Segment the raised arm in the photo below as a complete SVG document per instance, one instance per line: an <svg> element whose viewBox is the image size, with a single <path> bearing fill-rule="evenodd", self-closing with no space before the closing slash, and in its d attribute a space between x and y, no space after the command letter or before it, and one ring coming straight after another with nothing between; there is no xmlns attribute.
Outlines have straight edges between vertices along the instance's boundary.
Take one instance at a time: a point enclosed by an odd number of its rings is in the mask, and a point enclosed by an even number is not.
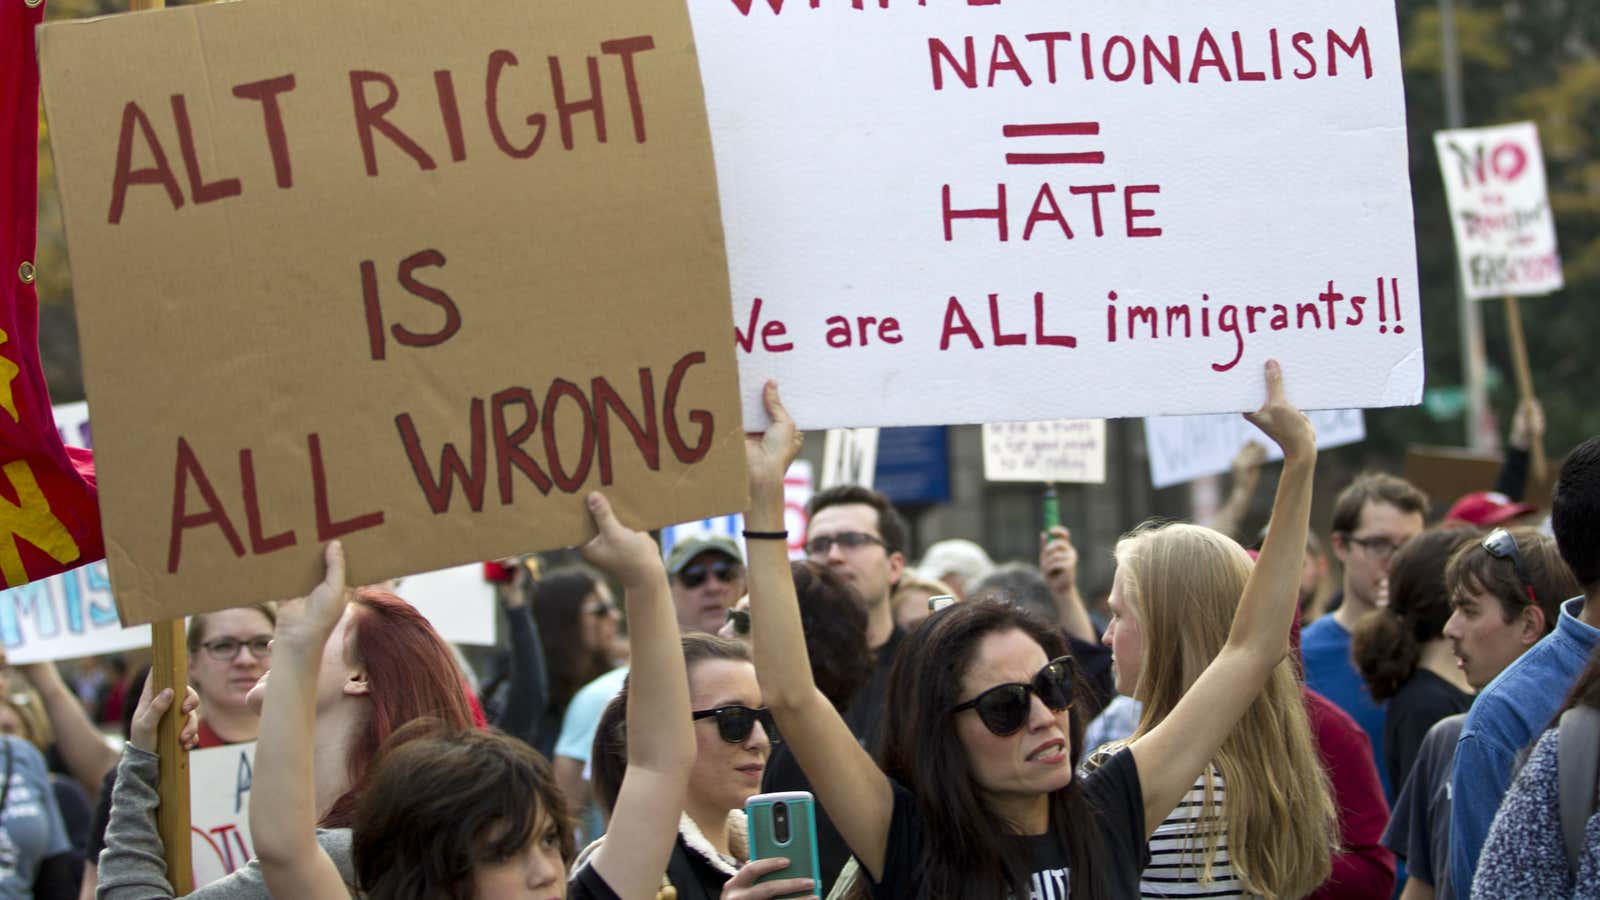
<svg viewBox="0 0 1600 900"><path fill-rule="evenodd" d="M89 718L79 699L64 682L54 662L41 662L18 666L39 694L46 713L56 737L56 744L71 775L93 795L97 797L106 774L118 763L119 755Z"/></svg>
<svg viewBox="0 0 1600 900"><path fill-rule="evenodd" d="M316 811L313 790L312 752L316 685L325 645L350 599L345 582L345 562L341 544L335 540L325 548L325 578L307 598L284 603L279 610L272 665L265 696L252 780L250 827L263 876L271 895L309 900L347 900L351 895L335 865L316 840Z"/></svg>
<svg viewBox="0 0 1600 900"><path fill-rule="evenodd" d="M1264 687L1272 671L1290 651L1289 632L1296 613L1299 578L1308 533L1316 449L1313 429L1306 417L1289 403L1284 392L1281 368L1274 359L1266 365L1267 401L1259 411L1245 416L1284 450L1284 463L1272 510L1271 529L1239 602L1226 644L1162 723L1131 745L1144 797L1146 827L1149 832L1166 819L1217 752L1222 742Z"/></svg>
<svg viewBox="0 0 1600 900"><path fill-rule="evenodd" d="M619 522L605 497L595 492L587 498L599 534L581 550L585 559L619 580L624 587L633 636L629 696L626 712L627 766L605 842L597 849L590 863L616 894L623 898L654 897L669 860L687 793L687 784L696 756L686 668L667 579L658 548L647 534L631 530Z"/></svg>
<svg viewBox="0 0 1600 900"><path fill-rule="evenodd" d="M1081 641L1092 644L1097 643L1099 639L1078 587L1077 570L1079 555L1072 541L1070 530L1058 525L1041 534L1040 567L1055 603L1060 627L1069 635Z"/></svg>
<svg viewBox="0 0 1600 900"><path fill-rule="evenodd" d="M891 784L857 740L835 708L816 687L811 673L785 540L752 539L747 542L748 571L754 660L763 698L821 802L856 857L874 878L881 877L893 805ZM776 382L767 382L763 395L772 423L764 435L747 437L751 506L746 515L746 528L753 532L780 532L785 529L783 475L799 451L801 440L794 423L780 403Z"/></svg>

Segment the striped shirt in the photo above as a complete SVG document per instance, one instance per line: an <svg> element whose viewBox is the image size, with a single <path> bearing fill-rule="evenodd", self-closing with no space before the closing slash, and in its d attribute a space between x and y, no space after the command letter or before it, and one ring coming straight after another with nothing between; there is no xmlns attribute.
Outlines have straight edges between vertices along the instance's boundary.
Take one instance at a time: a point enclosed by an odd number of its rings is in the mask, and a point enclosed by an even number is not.
<svg viewBox="0 0 1600 900"><path fill-rule="evenodd" d="M1166 898L1253 898L1235 876L1231 865L1227 842L1224 789L1220 773L1212 767L1197 779L1194 787L1154 832L1149 840L1150 862L1141 875L1141 896L1147 900ZM1215 828L1217 839L1209 880L1203 880L1206 834L1202 828ZM1213 800L1210 817L1202 819L1208 774L1211 778Z"/></svg>

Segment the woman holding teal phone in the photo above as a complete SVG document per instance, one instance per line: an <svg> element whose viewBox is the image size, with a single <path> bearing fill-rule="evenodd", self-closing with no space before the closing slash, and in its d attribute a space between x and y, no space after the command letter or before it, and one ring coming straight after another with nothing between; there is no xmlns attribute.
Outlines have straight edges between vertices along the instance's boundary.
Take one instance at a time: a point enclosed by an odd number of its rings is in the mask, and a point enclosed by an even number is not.
<svg viewBox="0 0 1600 900"><path fill-rule="evenodd" d="M1140 873L1149 861L1148 836L1182 800L1286 654L1309 519L1316 446L1310 422L1286 400L1280 366L1271 360L1265 365L1266 403L1247 418L1284 449L1285 461L1273 508L1273 528L1243 591L1226 644L1164 720L1086 777L1076 776L1084 722L1072 714L1076 670L1060 633L1000 602L969 602L935 613L903 642L891 671L880 768L812 683L786 551L783 476L801 446L797 427L779 401L776 382L767 382L763 397L772 422L764 434L747 437L751 503L746 519L753 647L763 696L819 799L859 861L875 898L1001 899L1032 896L1084 900L1138 896Z"/></svg>

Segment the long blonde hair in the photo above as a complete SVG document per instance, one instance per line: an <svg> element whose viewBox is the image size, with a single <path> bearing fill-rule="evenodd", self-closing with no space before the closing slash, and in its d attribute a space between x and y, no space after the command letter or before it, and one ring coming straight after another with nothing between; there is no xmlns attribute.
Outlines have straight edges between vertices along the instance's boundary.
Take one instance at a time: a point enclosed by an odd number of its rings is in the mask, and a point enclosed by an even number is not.
<svg viewBox="0 0 1600 900"><path fill-rule="evenodd" d="M1222 744L1208 775L1199 823L1216 816L1213 793L1218 769L1225 792L1227 851L1236 877L1250 892L1270 897L1302 897L1326 881L1337 844L1337 814L1328 782L1313 742L1301 688L1292 660L1286 658L1274 669L1265 688ZM1164 719L1222 649L1253 564L1239 543L1211 529L1185 523L1139 529L1118 542L1116 553L1124 604L1141 629L1144 641L1143 663L1134 696L1145 704L1135 738L1148 732ZM1218 849L1218 830L1202 828L1191 839L1187 853L1198 857L1202 880L1210 880Z"/></svg>

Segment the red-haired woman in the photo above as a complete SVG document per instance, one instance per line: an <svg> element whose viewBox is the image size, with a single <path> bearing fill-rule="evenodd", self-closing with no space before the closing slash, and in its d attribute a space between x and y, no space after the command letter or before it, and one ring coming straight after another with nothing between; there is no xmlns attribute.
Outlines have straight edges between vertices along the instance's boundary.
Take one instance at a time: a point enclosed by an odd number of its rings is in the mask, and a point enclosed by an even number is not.
<svg viewBox="0 0 1600 900"><path fill-rule="evenodd" d="M375 753L391 733L414 719L430 717L459 730L475 724L461 676L448 647L420 612L387 591L365 588L357 591L337 623L322 657L316 689L312 782L319 825L318 840L346 878L352 877L350 825ZM163 863L163 846L156 826L158 759L155 754L156 724L173 703L170 691L153 698L147 685L119 769L99 875L99 895L110 900L172 896ZM269 893L255 860L233 873L188 896L268 899ZM268 676L250 694L250 702L259 710ZM192 712L198 700L191 689L182 707L185 714Z"/></svg>

